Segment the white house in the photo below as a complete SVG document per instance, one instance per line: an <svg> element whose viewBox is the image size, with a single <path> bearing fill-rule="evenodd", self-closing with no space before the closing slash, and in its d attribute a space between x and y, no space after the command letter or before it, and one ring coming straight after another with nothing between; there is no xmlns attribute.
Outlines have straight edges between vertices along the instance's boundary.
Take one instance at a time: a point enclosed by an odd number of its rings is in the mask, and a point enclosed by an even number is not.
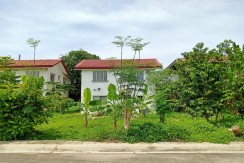
<svg viewBox="0 0 244 163"><path fill-rule="evenodd" d="M117 85L116 84L116 80L114 75L112 71L111 70L116 66L120 66L121 62L121 60L118 59L108 60L94 59L96 60L83 60L75 66L75 69L81 71L81 101L83 101L83 91L86 87L91 89L92 99L95 100L106 100L107 98L107 93L108 93L107 89L110 83ZM160 64L157 59L137 59L133 61L136 63L134 64L138 64L140 69L143 70L143 74L141 76L142 80L145 80L150 70L152 70L163 67ZM150 89L150 86L148 94L152 94L154 91L154 89ZM132 61L127 59L128 60L122 60L125 61Z"/></svg>
<svg viewBox="0 0 244 163"><path fill-rule="evenodd" d="M69 80L68 71L66 66L65 65L63 60L59 59L48 59L44 60L35 60L35 64L33 60L13 60L14 64L10 65L16 72L17 77L18 76L27 75L33 75L37 77L43 77L45 81L46 82L58 82L62 84L68 84ZM44 90L53 88L52 87L52 85L45 83L44 88Z"/></svg>

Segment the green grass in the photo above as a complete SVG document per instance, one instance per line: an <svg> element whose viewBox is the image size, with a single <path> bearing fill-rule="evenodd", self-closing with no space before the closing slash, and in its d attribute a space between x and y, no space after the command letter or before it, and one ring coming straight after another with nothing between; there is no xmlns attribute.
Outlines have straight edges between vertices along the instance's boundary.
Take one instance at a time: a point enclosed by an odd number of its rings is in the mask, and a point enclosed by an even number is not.
<svg viewBox="0 0 244 163"><path fill-rule="evenodd" d="M84 116L79 113L69 113L67 114L55 114L51 119L50 117L47 124L36 126L37 133L26 138L30 140L36 139L45 140L68 140L91 141L104 141L117 142L119 141L132 143L137 142L152 142L167 141L190 142L201 142L224 143L228 143L231 141L244 141L244 136L236 137L227 129L234 125L240 125L243 131L244 129L244 121L235 116L229 115L225 117L225 121L220 121L218 127L213 123L208 123L205 119L201 118L194 119L187 114L179 113L171 113L167 115L165 123L159 125L159 118L155 115L148 115L145 119L141 118L135 118L131 120L131 126L127 133L123 129L123 119L118 120L118 130L113 130L113 121L111 117L99 117L95 119L89 119L89 124L87 128L84 128Z"/></svg>

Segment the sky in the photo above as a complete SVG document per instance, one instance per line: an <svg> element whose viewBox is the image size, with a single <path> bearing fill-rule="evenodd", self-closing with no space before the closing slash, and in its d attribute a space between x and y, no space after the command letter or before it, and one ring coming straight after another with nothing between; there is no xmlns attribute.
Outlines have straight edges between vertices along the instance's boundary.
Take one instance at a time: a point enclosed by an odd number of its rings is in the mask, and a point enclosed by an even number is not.
<svg viewBox="0 0 244 163"><path fill-rule="evenodd" d="M151 42L141 52L141 58L156 58L166 67L177 58L181 58L181 53L191 51L194 46L200 42L204 42L205 46L211 49L228 38L243 46L244 38L244 0L0 0L0 56L10 55L13 59L18 59L19 53L22 59L33 59L33 48L29 46L26 42L28 38L33 38L37 40L41 40L36 50L36 59L56 59L72 50L77 50L82 49L90 53L95 54L104 59L111 57L115 57L120 58L120 49L111 43L115 36L132 36L133 38L140 37L144 39L143 42ZM133 58L133 52L129 47L125 47L124 54L124 58Z"/></svg>

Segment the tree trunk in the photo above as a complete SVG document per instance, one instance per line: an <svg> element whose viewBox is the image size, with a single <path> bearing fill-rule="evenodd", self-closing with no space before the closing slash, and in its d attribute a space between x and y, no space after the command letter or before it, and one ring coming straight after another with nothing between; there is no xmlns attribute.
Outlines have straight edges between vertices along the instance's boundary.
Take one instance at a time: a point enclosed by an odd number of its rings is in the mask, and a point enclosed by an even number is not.
<svg viewBox="0 0 244 163"><path fill-rule="evenodd" d="M220 111L216 110L216 117L215 121L217 124L218 118L219 112Z"/></svg>
<svg viewBox="0 0 244 163"><path fill-rule="evenodd" d="M220 114L221 112L221 117L223 121L225 120L224 115L221 111Z"/></svg>
<svg viewBox="0 0 244 163"><path fill-rule="evenodd" d="M84 127L87 127L88 125L88 115L85 115L85 122Z"/></svg>
<svg viewBox="0 0 244 163"><path fill-rule="evenodd" d="M59 109L61 114L62 114L62 110L60 106Z"/></svg>
<svg viewBox="0 0 244 163"><path fill-rule="evenodd" d="M205 118L207 121L208 122L210 122L209 117L209 115L205 110L204 114Z"/></svg>
<svg viewBox="0 0 244 163"><path fill-rule="evenodd" d="M132 111L130 111L127 107L124 111L124 126L125 130L128 130L130 126L130 122Z"/></svg>
<svg viewBox="0 0 244 163"><path fill-rule="evenodd" d="M146 110L142 109L142 118L145 118L145 111Z"/></svg>
<svg viewBox="0 0 244 163"><path fill-rule="evenodd" d="M160 113L162 114L159 114L160 118L160 123L164 123L165 118L164 117L164 113Z"/></svg>
<svg viewBox="0 0 244 163"><path fill-rule="evenodd" d="M114 129L117 129L117 119L114 119Z"/></svg>

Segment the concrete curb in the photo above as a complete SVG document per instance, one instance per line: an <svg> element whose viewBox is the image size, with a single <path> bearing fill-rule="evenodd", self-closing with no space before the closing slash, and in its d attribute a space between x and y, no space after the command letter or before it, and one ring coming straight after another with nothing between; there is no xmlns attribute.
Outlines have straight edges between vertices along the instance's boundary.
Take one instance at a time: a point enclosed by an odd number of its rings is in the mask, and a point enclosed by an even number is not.
<svg viewBox="0 0 244 163"><path fill-rule="evenodd" d="M0 142L0 153L244 153L244 142L235 142L228 144L223 144L201 143L186 143L170 142L150 143L152 144L146 143L138 143L134 144L122 143L108 143L90 142L68 141L15 141L11 142Z"/></svg>

